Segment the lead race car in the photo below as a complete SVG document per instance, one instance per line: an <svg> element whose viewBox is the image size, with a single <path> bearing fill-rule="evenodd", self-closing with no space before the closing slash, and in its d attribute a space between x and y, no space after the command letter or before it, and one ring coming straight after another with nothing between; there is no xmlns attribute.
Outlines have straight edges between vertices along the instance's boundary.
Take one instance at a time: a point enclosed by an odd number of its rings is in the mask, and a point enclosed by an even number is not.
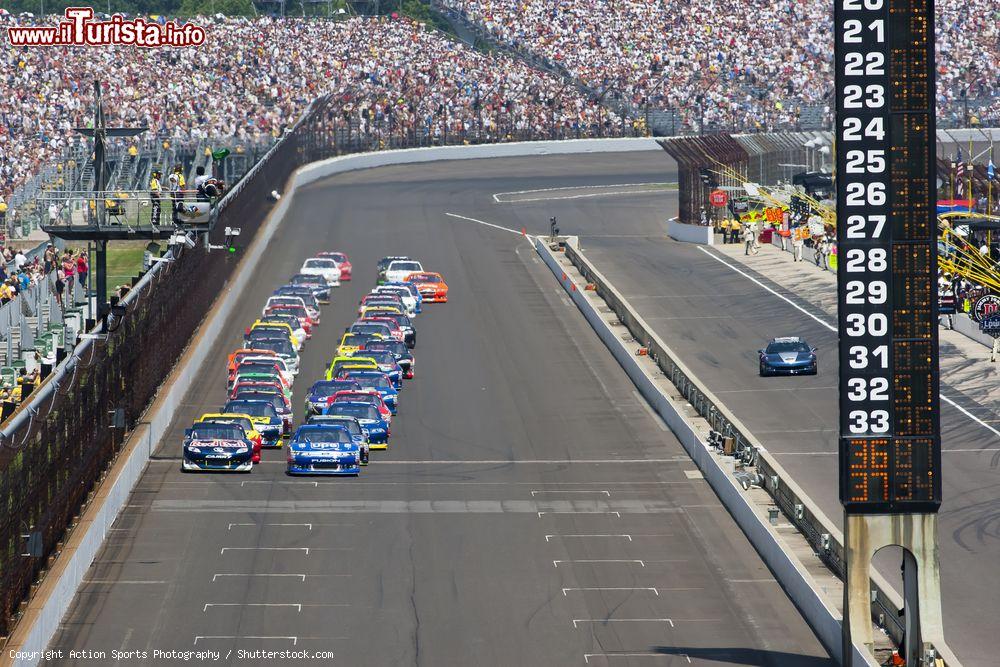
<svg viewBox="0 0 1000 667"><path fill-rule="evenodd" d="M361 470L362 458L362 449L360 444L350 433L347 427L335 424L328 423L299 426L289 444L286 473L290 475L311 474L342 476L358 476Z"/></svg>
<svg viewBox="0 0 1000 667"><path fill-rule="evenodd" d="M186 430L182 448L182 459L181 470L185 472L195 471L250 472L253 468L253 445L242 427L235 423L197 423Z"/></svg>

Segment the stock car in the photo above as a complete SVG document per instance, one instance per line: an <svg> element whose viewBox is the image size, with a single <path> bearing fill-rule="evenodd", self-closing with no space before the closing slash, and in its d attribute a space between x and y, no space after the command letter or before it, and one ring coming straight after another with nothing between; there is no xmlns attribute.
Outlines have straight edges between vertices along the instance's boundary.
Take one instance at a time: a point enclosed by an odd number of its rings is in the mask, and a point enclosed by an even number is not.
<svg viewBox="0 0 1000 667"><path fill-rule="evenodd" d="M286 337L293 346L296 351L300 350L304 339L296 336L295 331L291 325L283 322L269 322L258 319L245 330L244 345L249 347L248 343L261 338L280 337Z"/></svg>
<svg viewBox="0 0 1000 667"><path fill-rule="evenodd" d="M267 376L260 373L254 373L252 377L243 377L238 374L236 376L236 382L233 383L233 388L228 391L230 396L239 392L250 390L275 391L281 394L290 410L292 406L292 390L284 386L279 379Z"/></svg>
<svg viewBox="0 0 1000 667"><path fill-rule="evenodd" d="M290 441L287 456L287 474L317 474L341 476L356 476L360 475L362 454L361 448L345 426L325 424L299 426Z"/></svg>
<svg viewBox="0 0 1000 667"><path fill-rule="evenodd" d="M357 389L339 391L327 399L327 405L342 402L359 402L371 404L377 408L381 417L386 423L391 425L392 417L391 411L385 403L381 396L377 391L370 389Z"/></svg>
<svg viewBox="0 0 1000 667"><path fill-rule="evenodd" d="M276 353L284 362L289 373L294 376L298 374L300 361L299 356L293 345L286 337L270 336L261 335L252 341L253 349L254 352L265 351L270 351Z"/></svg>
<svg viewBox="0 0 1000 667"><path fill-rule="evenodd" d="M361 451L362 456L361 463L363 466L369 463L370 444L367 436L361 427L359 420L355 417L347 415L331 415L315 414L309 416L306 421L306 425L338 425L347 428L351 436L357 443Z"/></svg>
<svg viewBox="0 0 1000 667"><path fill-rule="evenodd" d="M341 272L340 277L340 281L351 281L352 277L352 265L346 253L335 251L328 252L321 252L316 256L320 257L332 259L338 263Z"/></svg>
<svg viewBox="0 0 1000 667"><path fill-rule="evenodd" d="M319 324L320 305L319 301L315 296L311 288L304 285L285 285L275 290L272 296L297 297L302 299L309 313L316 313L316 323Z"/></svg>
<svg viewBox="0 0 1000 667"><path fill-rule="evenodd" d="M414 348L416 341L416 331L411 320L407 315L385 309L377 308L366 312L365 319L372 319L378 321L385 319L391 320L399 327L403 335L403 341L408 348Z"/></svg>
<svg viewBox="0 0 1000 667"><path fill-rule="evenodd" d="M389 328L391 338L401 342L405 342L405 334L394 319L386 317L382 317L377 314L377 309L366 310L359 322L380 322Z"/></svg>
<svg viewBox="0 0 1000 667"><path fill-rule="evenodd" d="M402 386L403 374L402 368L397 362L393 353L389 351L373 350L366 350L363 356L374 360L378 364L378 369L385 373L395 387L398 389Z"/></svg>
<svg viewBox="0 0 1000 667"><path fill-rule="evenodd" d="M405 277L405 281L416 286L425 301L432 302L447 302L449 289L441 274L433 272L422 272L412 273Z"/></svg>
<svg viewBox="0 0 1000 667"><path fill-rule="evenodd" d="M392 330L389 325L381 322L369 322L359 320L352 324L345 332L352 333L375 334L382 336L383 339L389 339L393 338L392 334Z"/></svg>
<svg viewBox="0 0 1000 667"><path fill-rule="evenodd" d="M275 305L266 309L264 315L264 320L278 319L282 321L294 322L295 326L301 328L307 338L311 338L313 329L319 323L308 315L308 311L304 307L295 305Z"/></svg>
<svg viewBox="0 0 1000 667"><path fill-rule="evenodd" d="M759 376L783 374L805 374L814 375L818 373L817 348L811 347L800 337L779 337L771 340L765 348L758 350L759 358Z"/></svg>
<svg viewBox="0 0 1000 667"><path fill-rule="evenodd" d="M366 307L371 307L376 305L392 307L398 308L400 312L404 312L406 308L401 298L392 294L383 294L369 293L363 297L359 303L358 313L361 314Z"/></svg>
<svg viewBox="0 0 1000 667"><path fill-rule="evenodd" d="M420 262L412 259L406 259L402 260L394 260L386 267L384 283L403 282L410 274L423 272L424 270Z"/></svg>
<svg viewBox="0 0 1000 667"><path fill-rule="evenodd" d="M284 364L278 357L262 357L246 356L237 364L236 368L228 373L227 389L231 389L237 374L244 373L254 372L263 373L276 373L282 380L285 385L290 387L293 381L292 376L284 370Z"/></svg>
<svg viewBox="0 0 1000 667"><path fill-rule="evenodd" d="M405 379L413 379L415 372L415 359L408 345L392 340L374 340L366 343L358 352L363 353L369 351L386 350L392 352L397 362L403 370L403 375Z"/></svg>
<svg viewBox="0 0 1000 667"><path fill-rule="evenodd" d="M360 383L363 389L374 389L380 394L393 415L397 414L398 410L398 391L393 385L386 374L379 370L347 370L342 375L343 377L355 380Z"/></svg>
<svg viewBox="0 0 1000 667"><path fill-rule="evenodd" d="M385 256L377 264L377 284L382 286L386 281L386 277L385 275L389 265L394 261L399 260L408 260L411 258L404 256Z"/></svg>
<svg viewBox="0 0 1000 667"><path fill-rule="evenodd" d="M346 357L351 356L364 346L370 342L378 340L384 340L383 336L376 334L365 334L345 333L342 338L336 353L336 357Z"/></svg>
<svg viewBox="0 0 1000 667"><path fill-rule="evenodd" d="M321 413L328 403L327 399L335 395L338 391L349 390L360 390L360 384L352 380L344 380L335 379L331 380L321 380L316 382L310 387L305 400L305 415L307 419L312 415Z"/></svg>
<svg viewBox="0 0 1000 667"><path fill-rule="evenodd" d="M260 462L263 439L262 434L256 429L251 416L244 414L239 414L205 413L197 420L194 425L205 423L237 424L243 429L252 446L252 460L255 464Z"/></svg>
<svg viewBox="0 0 1000 667"><path fill-rule="evenodd" d="M234 368L228 371L230 378L234 376L242 366L247 365L249 368L260 369L276 368L289 386L294 382L294 378L293 374L289 372L284 360L275 353L268 351L251 350L254 354L244 355L240 356Z"/></svg>
<svg viewBox="0 0 1000 667"><path fill-rule="evenodd" d="M292 330L293 334L298 340L303 341L311 338L311 324L305 323L297 317L289 313L282 312L277 308L272 308L267 310L263 317L256 322L263 324L287 324Z"/></svg>
<svg viewBox="0 0 1000 667"><path fill-rule="evenodd" d="M194 471L216 471L249 472L253 470L253 446L243 428L237 424L213 423L198 423L185 430L182 452L181 470L185 472Z"/></svg>
<svg viewBox="0 0 1000 667"><path fill-rule="evenodd" d="M309 289L320 304L329 304L331 296L330 287L323 278L316 275L299 273L292 276L289 282L289 286L304 287Z"/></svg>
<svg viewBox="0 0 1000 667"><path fill-rule="evenodd" d="M275 368L260 370L256 370L252 368L248 368L246 364L242 364L237 370L236 374L230 378L227 384L228 391L232 392L235 387L239 385L251 382L259 382L273 384L281 387L286 396L291 399L293 395L291 387Z"/></svg>
<svg viewBox="0 0 1000 667"><path fill-rule="evenodd" d="M413 318L417 313L417 309L419 293L415 295L408 285L402 282L392 282L377 286L372 290L372 295L383 296L394 296L400 299L405 307L406 313Z"/></svg>
<svg viewBox="0 0 1000 667"><path fill-rule="evenodd" d="M368 403L356 402L338 402L330 405L324 410L323 415L344 415L356 418L369 442L370 450L384 450L388 448L389 438L391 434L389 424L381 416L377 408Z"/></svg>
<svg viewBox="0 0 1000 667"><path fill-rule="evenodd" d="M260 433L262 440L261 444L263 448L282 447L283 420L277 409L270 400L229 400L223 407L221 412L226 415L248 415L252 421L254 429Z"/></svg>
<svg viewBox="0 0 1000 667"><path fill-rule="evenodd" d="M377 370L379 365L372 359L359 356L353 356L349 357L336 357L331 364L327 371L326 380L342 379L345 373L351 370L359 371L364 370Z"/></svg>
<svg viewBox="0 0 1000 667"><path fill-rule="evenodd" d="M307 317L311 320L313 324L320 324L320 311L318 307L311 307L303 296L295 295L283 295L273 295L269 297L262 312L265 312L269 309L276 306L298 306L304 309Z"/></svg>
<svg viewBox="0 0 1000 667"><path fill-rule="evenodd" d="M322 277L330 287L339 287L340 283L340 270L336 261L328 258L310 258L305 261L300 269L299 273L315 275Z"/></svg>
<svg viewBox="0 0 1000 667"><path fill-rule="evenodd" d="M291 433L293 421L293 417L290 405L287 400L278 389L266 389L248 388L237 391L230 395L230 402L241 400L254 400L271 402L282 422L282 436L286 437Z"/></svg>

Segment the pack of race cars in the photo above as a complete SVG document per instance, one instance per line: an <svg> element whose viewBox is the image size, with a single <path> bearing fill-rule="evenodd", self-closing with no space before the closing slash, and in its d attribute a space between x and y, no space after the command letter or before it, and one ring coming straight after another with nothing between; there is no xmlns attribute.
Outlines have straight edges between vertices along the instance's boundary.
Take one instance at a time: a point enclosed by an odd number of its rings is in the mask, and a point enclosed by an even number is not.
<svg viewBox="0 0 1000 667"><path fill-rule="evenodd" d="M250 472L261 459L262 448L282 449L287 439L286 472L291 475L357 476L370 460L370 451L389 448L392 421L399 409L399 395L405 381L414 378L416 334L413 320L422 310L423 302L447 302L448 287L441 274L425 271L420 262L407 257L386 257L378 263L378 283L359 303L357 320L346 329L323 378L310 387L305 398L305 422L294 428L292 386L301 369L299 352L321 322L320 306L331 302L331 289L352 278L353 268L345 252L322 252L305 260L300 271L268 298L260 316L244 330L244 346L228 356L227 401L219 412L204 414L185 431L181 470Z"/></svg>

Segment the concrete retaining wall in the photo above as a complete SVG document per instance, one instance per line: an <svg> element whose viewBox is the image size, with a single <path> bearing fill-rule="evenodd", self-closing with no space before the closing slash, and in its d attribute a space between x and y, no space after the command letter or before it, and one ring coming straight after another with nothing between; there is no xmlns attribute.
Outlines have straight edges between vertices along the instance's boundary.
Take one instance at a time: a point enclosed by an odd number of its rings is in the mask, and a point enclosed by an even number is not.
<svg viewBox="0 0 1000 667"><path fill-rule="evenodd" d="M714 245L714 228L711 226L696 225L681 223L674 219L667 220L667 233L670 238L678 241L706 245Z"/></svg>
<svg viewBox="0 0 1000 667"><path fill-rule="evenodd" d="M0 665L12 664L27 667L38 663L70 605L86 573L118 515L172 420L181 402L196 378L209 353L210 345L193 345L165 383L166 390L145 415L146 420L132 433L118 462L95 496L36 595L29 603L25 619L31 625L17 626L0 659ZM216 306L195 334L194 340L212 340L220 334L223 325L235 305L235 297L248 282L268 243L283 221L297 188L338 173L394 165L458 159L473 159L543 155L621 152L662 149L651 139L597 139L411 149L342 156L306 165L293 174L288 189L241 260L236 273L216 299ZM15 659L14 651L24 656Z"/></svg>

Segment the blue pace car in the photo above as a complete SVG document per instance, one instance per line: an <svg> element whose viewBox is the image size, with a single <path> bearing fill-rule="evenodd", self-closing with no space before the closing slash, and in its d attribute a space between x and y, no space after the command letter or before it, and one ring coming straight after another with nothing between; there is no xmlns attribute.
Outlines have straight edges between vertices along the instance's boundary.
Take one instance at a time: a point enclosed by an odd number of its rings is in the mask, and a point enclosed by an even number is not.
<svg viewBox="0 0 1000 667"><path fill-rule="evenodd" d="M760 376L783 374L805 374L816 375L818 370L816 348L811 347L802 339L798 337L781 337L772 339L764 349L758 350L759 356L759 372Z"/></svg>
<svg viewBox="0 0 1000 667"><path fill-rule="evenodd" d="M392 415L396 415L398 410L398 391L389 378L384 372L372 370L370 371L352 371L345 372L344 377L356 381L361 385L362 389L375 389L381 395Z"/></svg>
<svg viewBox="0 0 1000 667"><path fill-rule="evenodd" d="M389 425L382 417L377 407L369 403L359 402L334 402L324 410L324 415L344 415L353 417L357 419L365 436L368 438L370 449L379 450L384 450L388 448L388 440L391 433Z"/></svg>
<svg viewBox="0 0 1000 667"><path fill-rule="evenodd" d="M333 396L337 391L348 390L360 390L361 386L357 381L346 379L336 379L332 380L321 380L314 383L309 390L305 402L305 416L307 419L312 415L321 413L328 403L328 398Z"/></svg>
<svg viewBox="0 0 1000 667"><path fill-rule="evenodd" d="M250 472L253 468L253 446L242 427L237 424L209 423L196 423L193 427L186 429L182 450L182 471L217 471Z"/></svg>
<svg viewBox="0 0 1000 667"><path fill-rule="evenodd" d="M291 475L302 474L311 474L345 476L356 476L360 474L362 457L361 448L345 426L323 424L321 425L303 425L296 430L289 444L286 472Z"/></svg>

